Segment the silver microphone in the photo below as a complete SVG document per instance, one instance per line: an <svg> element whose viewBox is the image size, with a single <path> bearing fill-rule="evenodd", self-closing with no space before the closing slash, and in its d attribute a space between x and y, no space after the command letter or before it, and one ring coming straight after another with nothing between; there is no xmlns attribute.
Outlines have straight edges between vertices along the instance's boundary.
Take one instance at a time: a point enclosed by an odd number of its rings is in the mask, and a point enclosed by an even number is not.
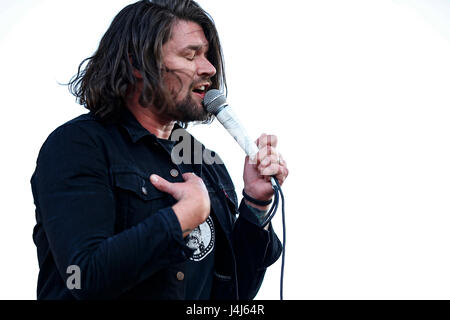
<svg viewBox="0 0 450 320"><path fill-rule="evenodd" d="M227 130L230 134L238 143L253 162L259 150L255 142L250 137L236 115L228 104L225 96L220 90L212 89L206 93L203 104L205 108L209 113L214 114L219 121ZM277 186L273 176L271 182L274 188Z"/></svg>

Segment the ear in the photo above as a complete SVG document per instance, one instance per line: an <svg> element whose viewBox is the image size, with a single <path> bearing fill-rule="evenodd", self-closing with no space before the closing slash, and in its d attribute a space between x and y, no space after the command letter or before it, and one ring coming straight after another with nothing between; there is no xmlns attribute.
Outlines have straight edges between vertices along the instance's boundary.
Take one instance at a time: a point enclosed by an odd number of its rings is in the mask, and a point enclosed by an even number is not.
<svg viewBox="0 0 450 320"><path fill-rule="evenodd" d="M142 78L143 78L141 73L134 67L133 59L131 55L129 55L129 61L130 63L133 67L133 75L137 78L135 79L142 80Z"/></svg>
<svg viewBox="0 0 450 320"><path fill-rule="evenodd" d="M142 75L139 71L134 68L133 69L133 75L137 78L135 79L141 80L143 79Z"/></svg>

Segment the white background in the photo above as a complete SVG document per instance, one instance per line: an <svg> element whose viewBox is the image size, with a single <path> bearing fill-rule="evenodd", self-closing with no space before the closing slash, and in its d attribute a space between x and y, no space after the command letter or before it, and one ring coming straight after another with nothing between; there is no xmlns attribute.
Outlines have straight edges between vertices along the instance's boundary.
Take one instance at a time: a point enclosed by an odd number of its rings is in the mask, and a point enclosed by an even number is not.
<svg viewBox="0 0 450 320"><path fill-rule="evenodd" d="M229 101L255 140L262 132L278 134L280 141L279 149L288 162L291 173L285 187L288 238L285 277L285 299L450 299L450 149L450 2L443 0L383 0L237 1L201 0L200 4L214 17L220 34L225 55L229 89ZM35 299L38 269L36 251L32 239L34 208L29 181L39 149L47 136L58 126L85 111L59 82L67 82L75 72L81 60L93 53L115 14L131 1L124 0L90 1L0 0L0 17L1 162L0 171L0 299ZM243 152L218 124L191 128L195 136L222 156L235 182L238 194L242 187ZM278 299L280 261L268 271L257 299ZM281 237L280 212L275 219L275 228Z"/></svg>

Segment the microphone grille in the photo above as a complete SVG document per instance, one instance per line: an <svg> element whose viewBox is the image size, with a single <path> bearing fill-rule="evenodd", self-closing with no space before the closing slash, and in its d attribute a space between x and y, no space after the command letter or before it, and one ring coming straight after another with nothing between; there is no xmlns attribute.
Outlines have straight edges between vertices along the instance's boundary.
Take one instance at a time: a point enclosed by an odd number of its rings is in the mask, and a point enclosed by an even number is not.
<svg viewBox="0 0 450 320"><path fill-rule="evenodd" d="M206 111L215 115L219 112L222 107L227 105L226 97L224 95L220 90L214 89L210 89L206 94L203 103L206 110Z"/></svg>

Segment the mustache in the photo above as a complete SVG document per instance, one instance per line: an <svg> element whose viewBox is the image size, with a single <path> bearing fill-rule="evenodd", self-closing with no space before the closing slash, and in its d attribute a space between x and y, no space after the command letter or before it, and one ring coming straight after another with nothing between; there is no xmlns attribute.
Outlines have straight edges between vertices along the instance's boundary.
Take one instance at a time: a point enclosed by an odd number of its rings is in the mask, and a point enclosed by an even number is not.
<svg viewBox="0 0 450 320"><path fill-rule="evenodd" d="M183 82L181 78L182 75L194 79L195 77L192 73L187 71L188 70L180 69L170 69L166 67L162 68L164 75L169 74L173 74L177 78L178 78L179 83L182 85ZM190 87L192 88L200 84L206 84L210 87L212 86L212 82L211 77L203 77L201 78L196 80L192 82Z"/></svg>

